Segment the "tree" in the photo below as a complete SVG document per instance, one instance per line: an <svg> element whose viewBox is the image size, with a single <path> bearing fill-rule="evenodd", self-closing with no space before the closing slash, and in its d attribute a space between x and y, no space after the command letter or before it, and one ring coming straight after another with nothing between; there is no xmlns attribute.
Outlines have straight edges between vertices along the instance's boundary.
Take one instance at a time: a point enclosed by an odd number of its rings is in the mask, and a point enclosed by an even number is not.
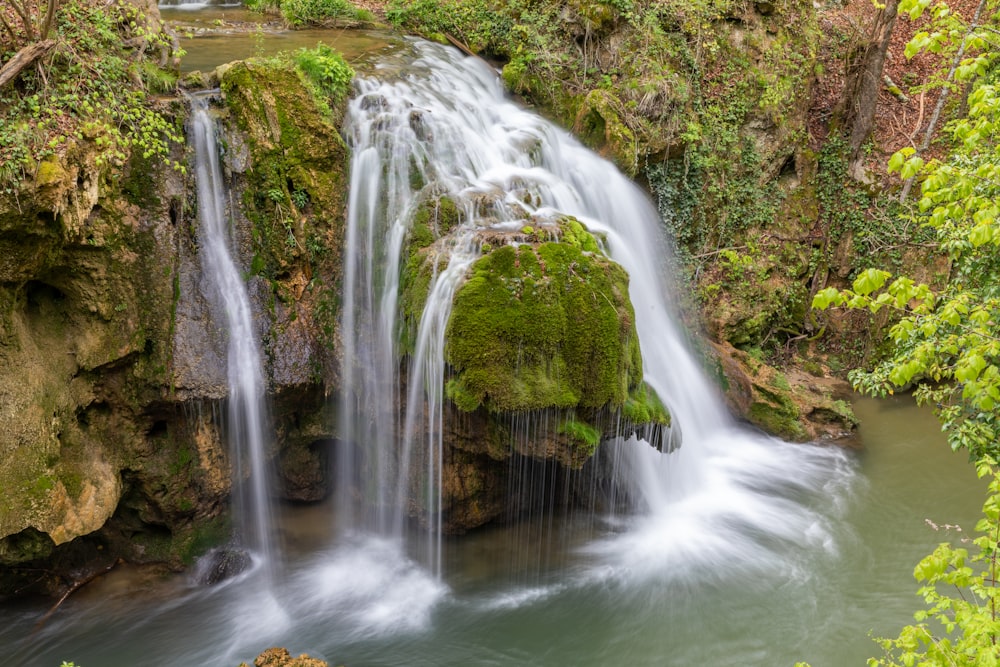
<svg viewBox="0 0 1000 667"><path fill-rule="evenodd" d="M49 35L59 6L59 0L7 0L8 5L16 16L16 20L11 20L6 13L0 10L0 22L10 38L15 45L23 45L46 39Z"/></svg>
<svg viewBox="0 0 1000 667"><path fill-rule="evenodd" d="M879 92L882 86L882 74L891 37L897 16L898 0L886 0L883 6L875 0L878 11L872 24L870 36L861 50L860 56L848 64L844 88L839 106L843 117L844 130L849 142L851 169L852 174L859 162L862 146L872 131Z"/></svg>
<svg viewBox="0 0 1000 667"><path fill-rule="evenodd" d="M902 317L889 332L895 347L890 357L870 371L854 371L850 377L856 388L874 395L884 395L897 389L913 387L919 402L934 405L953 448L965 447L975 459L985 454L1000 455L1000 422L996 413L1000 400L1000 252L1000 105L997 87L1000 34L996 30L998 0L986 1L987 19L974 30L955 26L949 8L942 2L933 6L934 31L918 33L907 48L908 56L925 49L942 52L960 40L965 54L954 70L954 82L969 87L967 114L946 126L954 145L947 158L926 160L909 147L892 156L888 169L904 178L920 177L921 196L912 217L936 229L941 249L948 254L953 266L948 284L939 293L904 276L890 280L890 273L872 268L859 275L850 290L823 289L814 296L813 308L844 306L875 311L888 307L897 310ZM930 4L930 0L901 0L899 10L918 17Z"/></svg>

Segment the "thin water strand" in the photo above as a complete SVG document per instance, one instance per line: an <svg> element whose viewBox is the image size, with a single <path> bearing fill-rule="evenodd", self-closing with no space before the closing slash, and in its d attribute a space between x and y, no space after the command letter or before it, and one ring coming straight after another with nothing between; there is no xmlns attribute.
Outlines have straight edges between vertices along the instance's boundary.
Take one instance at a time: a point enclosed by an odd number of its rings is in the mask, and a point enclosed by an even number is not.
<svg viewBox="0 0 1000 667"><path fill-rule="evenodd" d="M263 369L248 291L231 251L231 220L227 212L227 192L220 165L215 123L205 99L196 97L192 101L193 110L191 130L195 153L195 174L198 198L199 242L204 291L213 308L215 320L224 328L227 344L227 374L229 395L227 401L227 432L234 463L237 521L243 546L250 549L260 560L266 573L270 573L274 565L271 509L268 488L270 478L265 435L267 416Z"/></svg>

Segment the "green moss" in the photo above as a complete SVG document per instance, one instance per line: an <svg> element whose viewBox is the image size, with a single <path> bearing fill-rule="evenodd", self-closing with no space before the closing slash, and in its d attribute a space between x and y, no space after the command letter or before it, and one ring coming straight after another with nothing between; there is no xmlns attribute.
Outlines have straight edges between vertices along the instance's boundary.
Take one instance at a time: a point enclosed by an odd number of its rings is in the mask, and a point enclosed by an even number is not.
<svg viewBox="0 0 1000 667"><path fill-rule="evenodd" d="M298 62L286 57L246 61L231 66L223 75L221 85L231 120L245 142L251 159L241 206L251 225L253 259L250 273L268 278L272 286L272 302L289 300L294 289L287 280L299 273L309 276L339 276L347 183L348 150L337 129L346 104L345 91L350 82L349 69L345 70L338 55L324 47L297 53ZM326 307L340 308L337 299L325 298ZM338 313L324 313L328 320L335 323ZM326 288L337 290L336 280Z"/></svg>
<svg viewBox="0 0 1000 667"><path fill-rule="evenodd" d="M585 451L588 456L592 455L596 451L601 439L601 431L589 424L572 419L568 419L560 424L557 432L569 436L576 446Z"/></svg>
<svg viewBox="0 0 1000 667"><path fill-rule="evenodd" d="M35 185L40 188L60 183L65 180L67 174L59 160L58 156L53 155L39 163L37 169L35 177Z"/></svg>
<svg viewBox="0 0 1000 667"><path fill-rule="evenodd" d="M757 393L757 399L751 405L747 417L755 424L768 433L790 440L801 440L805 434L800 421L800 411L787 393L772 390L755 383L754 387Z"/></svg>
<svg viewBox="0 0 1000 667"><path fill-rule="evenodd" d="M556 408L618 406L624 405L630 389L641 381L641 361L627 289L628 277L622 268L602 256L587 254L569 243L552 242L536 245L504 246L479 259L471 268L468 280L456 293L452 315L446 331L446 358L456 372L449 392L464 410L481 404L495 412Z"/></svg>
<svg viewBox="0 0 1000 667"><path fill-rule="evenodd" d="M565 216L559 220L560 236L560 241L586 252L593 253L599 253L600 249L596 238L577 219L570 216Z"/></svg>
<svg viewBox="0 0 1000 667"><path fill-rule="evenodd" d="M429 292L431 280L434 274L433 259L425 252L411 252L404 267L400 281L399 308L402 322L400 328L400 349L402 354L409 354L413 352L413 344L422 314Z"/></svg>
<svg viewBox="0 0 1000 667"><path fill-rule="evenodd" d="M424 248L430 245L434 242L435 238L434 234L428 224L414 221L409 231L409 244L411 248L418 249Z"/></svg>
<svg viewBox="0 0 1000 667"><path fill-rule="evenodd" d="M477 410L481 405L481 398L466 390L464 384L454 378L450 378L446 383L445 392L446 397L458 406L462 410L469 412Z"/></svg>
<svg viewBox="0 0 1000 667"><path fill-rule="evenodd" d="M633 424L656 424L668 426L672 423L669 412L653 389L644 382L632 390L622 408L622 416Z"/></svg>
<svg viewBox="0 0 1000 667"><path fill-rule="evenodd" d="M574 124L574 129L591 147L609 154L617 164L631 175L635 175L637 167L638 143L635 132L623 121L622 116L624 108L622 101L612 93L606 90L592 90L584 99Z"/></svg>

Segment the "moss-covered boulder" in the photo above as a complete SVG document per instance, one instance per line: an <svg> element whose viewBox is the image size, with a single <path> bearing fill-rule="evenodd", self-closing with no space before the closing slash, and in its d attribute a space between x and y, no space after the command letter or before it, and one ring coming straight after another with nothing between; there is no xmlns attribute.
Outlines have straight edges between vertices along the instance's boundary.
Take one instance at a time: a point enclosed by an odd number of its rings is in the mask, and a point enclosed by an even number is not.
<svg viewBox="0 0 1000 667"><path fill-rule="evenodd" d="M483 228L476 234L484 254L469 267L465 281L455 293L445 336L445 355L450 371L445 394L460 412L479 414L478 438L465 437L461 432L469 419L451 428L452 446L503 461L514 453L578 468L592 455L602 438L631 433L646 426L652 429L670 424L666 410L642 380L641 357L626 272L602 253L598 240L577 219L560 216L549 220L528 220L519 230ZM444 261L440 242L421 247L412 247L402 286L401 308L406 321L418 322L435 264ZM516 414L530 427L530 436L516 442L507 422Z"/></svg>
<svg viewBox="0 0 1000 667"><path fill-rule="evenodd" d="M606 258L563 242L546 242L535 245L505 246L494 250L474 263L467 281L455 295L454 307L447 329L447 360L456 371L448 386L448 396L468 412L482 406L495 413L553 408L621 406L628 396L629 388L641 381L641 362L632 306L628 298L628 278L623 269Z"/></svg>

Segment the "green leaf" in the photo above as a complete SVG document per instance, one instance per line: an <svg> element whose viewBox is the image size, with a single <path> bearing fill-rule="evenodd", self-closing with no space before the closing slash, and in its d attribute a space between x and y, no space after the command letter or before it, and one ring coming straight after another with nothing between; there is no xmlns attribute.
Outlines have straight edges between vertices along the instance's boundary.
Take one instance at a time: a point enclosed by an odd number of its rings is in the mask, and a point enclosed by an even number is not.
<svg viewBox="0 0 1000 667"><path fill-rule="evenodd" d="M905 161L905 157L903 153L898 151L892 155L888 163L888 172L893 173L899 171Z"/></svg>
<svg viewBox="0 0 1000 667"><path fill-rule="evenodd" d="M889 272L877 269L866 269L857 277L853 283L853 289L858 295L866 296L883 286L891 274Z"/></svg>
<svg viewBox="0 0 1000 667"><path fill-rule="evenodd" d="M832 305L838 305L843 302L843 298L839 290L832 287L828 287L816 293L813 298L812 305L812 309L823 310L828 308Z"/></svg>

